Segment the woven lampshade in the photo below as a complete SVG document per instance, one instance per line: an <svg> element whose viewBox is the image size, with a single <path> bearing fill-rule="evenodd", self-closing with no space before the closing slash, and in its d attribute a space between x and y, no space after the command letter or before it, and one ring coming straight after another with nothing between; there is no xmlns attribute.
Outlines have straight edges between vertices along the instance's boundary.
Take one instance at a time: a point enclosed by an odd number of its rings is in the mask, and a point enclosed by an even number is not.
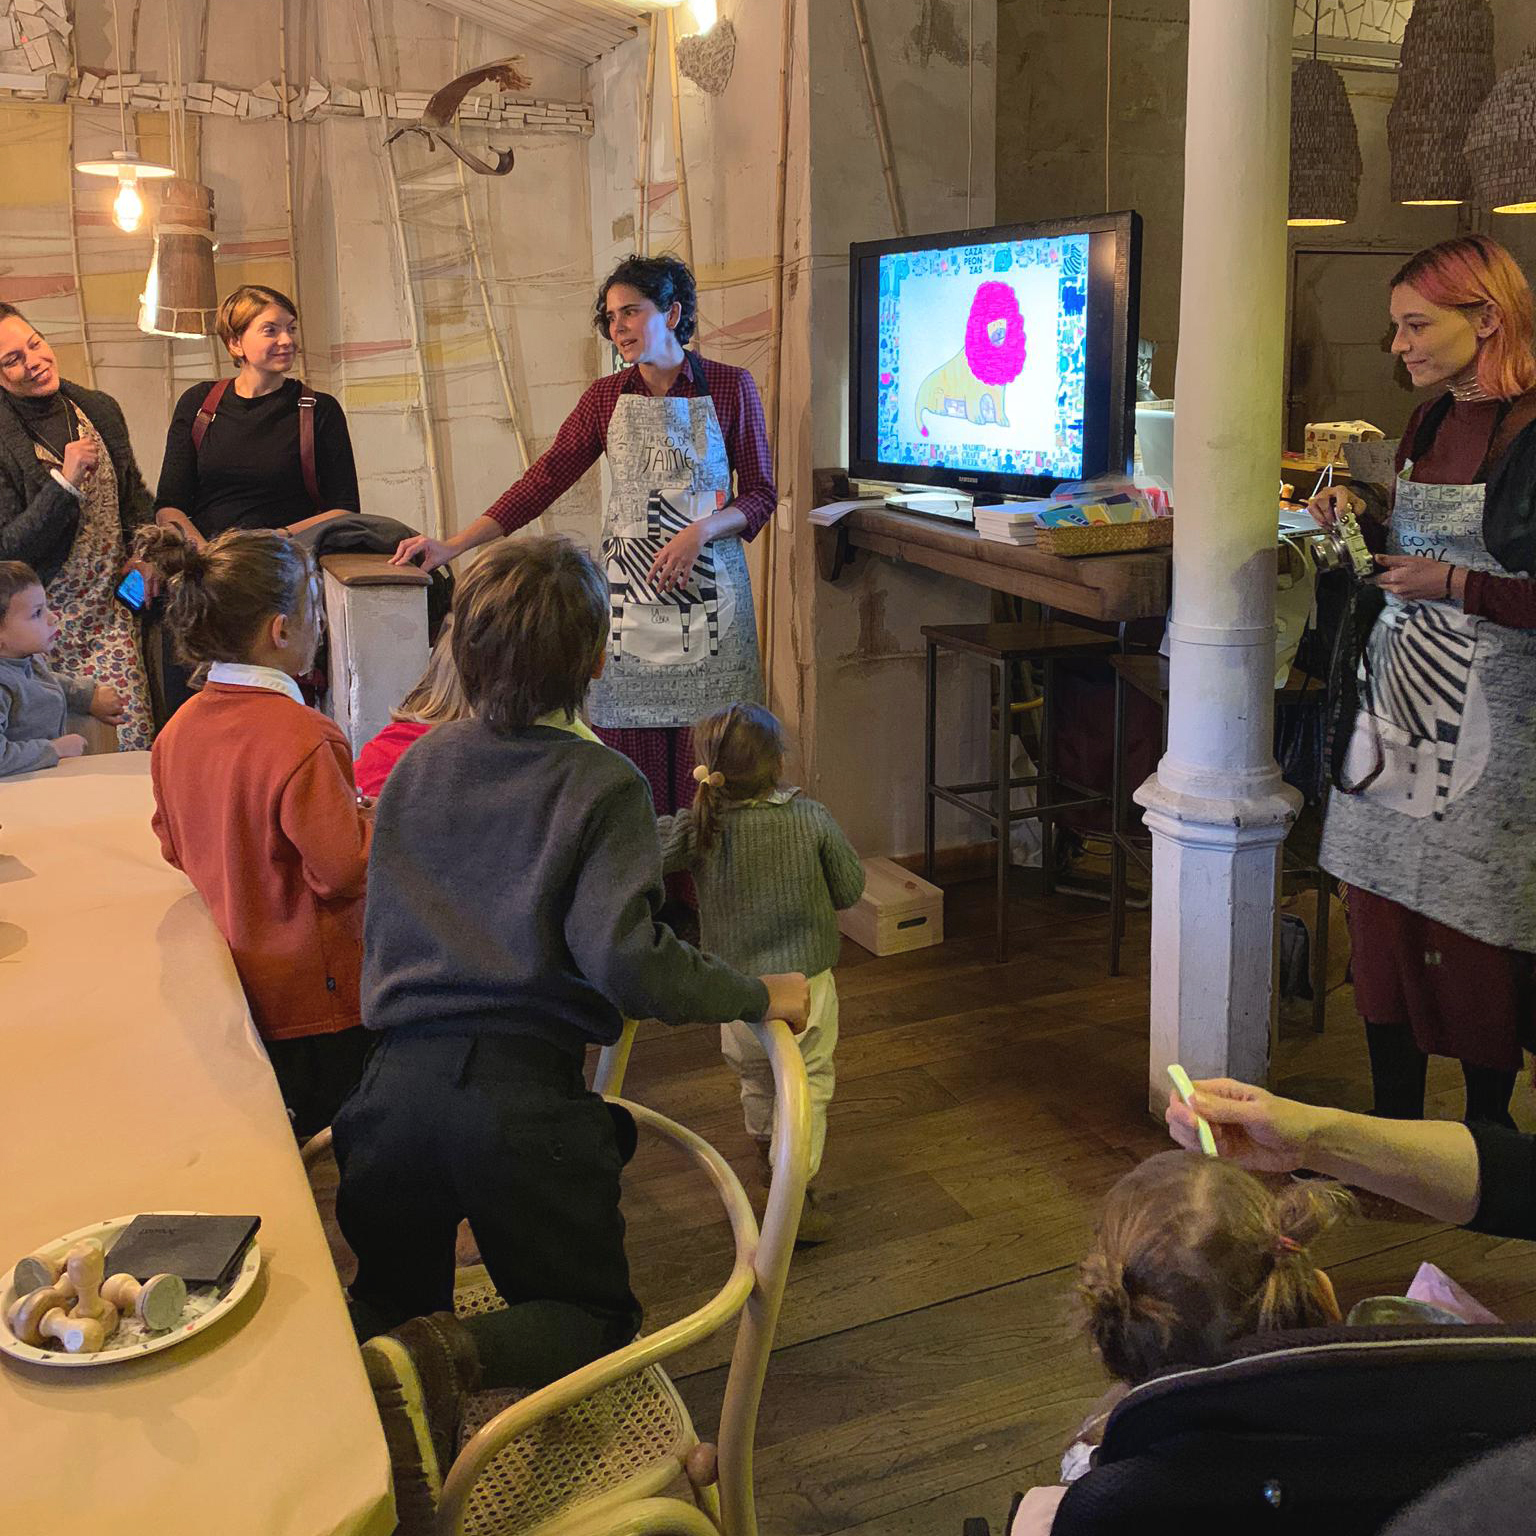
<svg viewBox="0 0 1536 1536"><path fill-rule="evenodd" d="M1292 78L1290 175L1288 224L1295 226L1337 225L1355 218L1362 167L1357 129L1343 79L1333 66L1314 58L1295 63Z"/></svg>
<svg viewBox="0 0 1536 1536"><path fill-rule="evenodd" d="M1416 0L1403 35L1397 90L1387 121L1392 200L1404 204L1437 205L1463 203L1471 192L1471 176L1463 153L1467 131L1494 83L1493 18L1487 0Z"/></svg>
<svg viewBox="0 0 1536 1536"><path fill-rule="evenodd" d="M1474 117L1464 144L1477 204L1501 213L1536 213L1536 45L1529 47L1515 66L1498 78L1487 98Z"/></svg>
<svg viewBox="0 0 1536 1536"><path fill-rule="evenodd" d="M195 181L177 177L165 181L156 215L153 258L140 305L139 330L149 334L188 338L214 334L218 302L215 269L214 199L211 189Z"/></svg>

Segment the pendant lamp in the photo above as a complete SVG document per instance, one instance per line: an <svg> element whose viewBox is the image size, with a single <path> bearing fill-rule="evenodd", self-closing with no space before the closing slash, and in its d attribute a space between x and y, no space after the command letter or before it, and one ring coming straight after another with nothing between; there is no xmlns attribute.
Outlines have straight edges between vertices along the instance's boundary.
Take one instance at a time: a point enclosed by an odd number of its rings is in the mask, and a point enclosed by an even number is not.
<svg viewBox="0 0 1536 1536"><path fill-rule="evenodd" d="M144 204L138 189L138 181L174 176L171 168L144 161L129 151L126 106L126 87L122 84L123 56L118 0L113 0L113 13L122 149L113 152L109 159L77 162L74 169L84 174L115 177L120 185L113 203L114 222L126 233L135 233L143 216Z"/></svg>
<svg viewBox="0 0 1536 1536"><path fill-rule="evenodd" d="M1362 163L1357 130L1344 82L1337 69L1315 57L1298 62L1292 70L1291 139L1288 224L1297 227L1317 227L1343 224L1356 217Z"/></svg>
<svg viewBox="0 0 1536 1536"><path fill-rule="evenodd" d="M164 182L155 217L154 251L140 306L139 329L146 334L191 339L214 335L218 301L215 267L214 201L211 189L188 178L175 177Z"/></svg>
<svg viewBox="0 0 1536 1536"><path fill-rule="evenodd" d="M1473 120L1464 144L1477 204L1495 212L1536 214L1536 45L1528 48L1516 65L1499 77Z"/></svg>
<svg viewBox="0 0 1536 1536"><path fill-rule="evenodd" d="M1465 202L1471 191L1471 178L1464 152L1467 131L1494 84L1493 17L1487 0L1416 0L1404 30L1396 95L1387 118L1391 198L1398 203L1419 206L1444 206Z"/></svg>

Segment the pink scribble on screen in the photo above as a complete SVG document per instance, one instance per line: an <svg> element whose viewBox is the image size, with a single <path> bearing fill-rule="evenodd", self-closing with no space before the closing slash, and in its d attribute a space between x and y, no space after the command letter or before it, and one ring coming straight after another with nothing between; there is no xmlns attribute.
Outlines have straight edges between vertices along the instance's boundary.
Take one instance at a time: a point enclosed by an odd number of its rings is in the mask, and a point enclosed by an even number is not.
<svg viewBox="0 0 1536 1536"><path fill-rule="evenodd" d="M968 316L965 344L967 362L978 381L988 385L1006 385L1018 377L1027 358L1027 340L1022 316L1015 293L1007 284L990 280L978 288Z"/></svg>

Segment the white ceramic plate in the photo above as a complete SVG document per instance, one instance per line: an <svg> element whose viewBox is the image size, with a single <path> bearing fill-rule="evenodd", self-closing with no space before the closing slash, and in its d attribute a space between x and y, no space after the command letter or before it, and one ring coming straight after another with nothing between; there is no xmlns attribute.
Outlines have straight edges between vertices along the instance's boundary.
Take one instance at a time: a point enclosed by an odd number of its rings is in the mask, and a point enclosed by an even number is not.
<svg viewBox="0 0 1536 1536"><path fill-rule="evenodd" d="M190 1288L181 1321L173 1328L157 1333L149 1332L133 1317L125 1313L112 1337L97 1354L71 1354L55 1348L41 1348L24 1343L15 1336L4 1319L15 1297L14 1269L0 1278L0 1352L33 1364L66 1368L87 1368L105 1366L175 1347L202 1331L239 1304L255 1282L260 1268L259 1244L253 1239L244 1256L241 1267L230 1289L220 1298L212 1287ZM75 1243L92 1237L101 1241L108 1251L108 1275L112 1274L109 1251L118 1234L136 1218L128 1214L82 1227L31 1252L61 1260ZM200 1212L159 1212L163 1215L196 1215Z"/></svg>

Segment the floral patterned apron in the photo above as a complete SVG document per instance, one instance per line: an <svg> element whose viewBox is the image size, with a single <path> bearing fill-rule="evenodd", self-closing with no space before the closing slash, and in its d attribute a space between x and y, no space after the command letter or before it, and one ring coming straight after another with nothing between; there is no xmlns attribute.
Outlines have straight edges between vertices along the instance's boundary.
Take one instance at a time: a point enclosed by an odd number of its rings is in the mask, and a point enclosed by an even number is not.
<svg viewBox="0 0 1536 1536"><path fill-rule="evenodd" d="M116 732L119 751L146 750L152 745L153 728L146 677L141 653L139 619L113 598L125 559L116 474L106 446L92 423L73 401L68 402L80 432L95 441L100 452L98 469L86 479L78 529L67 559L46 590L49 603L60 615L62 629L48 660L55 672L85 676L97 684L114 687L124 700L126 716ZM51 468L61 467L61 459L41 443L35 444L38 459Z"/></svg>

